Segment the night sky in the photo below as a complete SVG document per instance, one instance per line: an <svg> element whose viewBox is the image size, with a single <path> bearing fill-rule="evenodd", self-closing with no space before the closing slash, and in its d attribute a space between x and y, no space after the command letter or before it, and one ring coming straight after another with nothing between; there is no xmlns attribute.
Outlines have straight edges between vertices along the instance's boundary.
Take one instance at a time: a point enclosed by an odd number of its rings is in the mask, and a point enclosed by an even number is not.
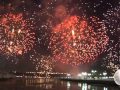
<svg viewBox="0 0 120 90"><path fill-rule="evenodd" d="M49 44L51 41L51 37L53 29L56 26L65 20L67 17L72 16L81 16L87 20L89 21L89 17L94 16L98 17L100 21L104 22L105 24L107 35L109 38L109 40L104 51L96 57L94 61L89 62L76 66L69 64L63 64L63 63L59 61L52 63L54 66L52 71L59 72L77 72L86 70L88 71L92 69L105 70L103 69L109 70L112 72L117 69L120 68L120 22L119 24L120 18L120 0L0 0L0 18L4 15L9 14L7 13L19 14L19 13L23 15L24 19L31 21L29 22L34 26L30 26L30 30L35 33L34 37L35 37L33 46L32 46L31 50L27 51L28 52L21 54L23 55L14 54L10 55L8 54L3 54L2 50L1 52L0 50L0 71L12 71L16 70L20 72L31 71L36 71L36 67L40 67L38 71L42 71L40 61L37 59L41 59L41 56L50 57L52 57L52 50L53 49L49 48ZM0 31L1 34L1 30L4 30L2 28ZM30 56L31 57L33 58L31 60ZM2 43L0 47L2 47Z"/></svg>

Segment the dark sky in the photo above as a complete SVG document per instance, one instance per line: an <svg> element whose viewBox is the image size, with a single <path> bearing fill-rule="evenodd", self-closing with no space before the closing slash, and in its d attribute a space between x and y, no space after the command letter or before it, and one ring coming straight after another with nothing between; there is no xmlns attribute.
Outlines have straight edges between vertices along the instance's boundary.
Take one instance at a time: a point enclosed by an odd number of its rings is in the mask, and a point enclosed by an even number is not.
<svg viewBox="0 0 120 90"><path fill-rule="evenodd" d="M12 12L13 13L23 13L26 18L35 18L33 19L34 23L34 29L36 40L35 39L35 44L32 50L25 54L21 56L18 56L6 58L9 56L3 55L1 52L0 57L0 70L7 71L5 70L13 71L11 70L26 71L33 71L35 66L31 63L33 62L29 60L30 54L31 56L34 51L34 50L38 53L42 55L51 55L51 53L50 49L48 49L50 34L47 34L50 33L51 33L51 28L48 24L48 20L52 21L52 24L53 26L61 22L64 17L60 16L60 18L56 18L55 15L55 8L60 5L62 5L66 7L67 11L66 13L72 15L84 15L87 17L93 16L97 16L101 20L107 20L104 16L104 15L102 14L107 13L108 10L111 10L116 11L113 9L117 6L120 8L120 0L0 0L0 13L1 15ZM59 72L68 71L68 72L75 71L84 70L89 70L90 68L99 69L104 69L104 68L100 66L104 57L106 57L106 56L108 52L105 52L98 56L97 61L91 64L83 65L76 67L72 67L71 65L67 65L57 62L55 65L55 66L54 70ZM116 52L119 52L120 48L119 46L120 36L120 31L117 31L117 29L120 25L119 26L119 22L112 23L112 22L108 20L108 21L105 22L111 22L111 23L105 25L109 28L107 29L114 29L113 28L115 29L114 35L113 33L112 35L110 30L108 30L108 32L107 33L111 41L112 39L114 42L111 46L112 47L116 44L118 44ZM112 18L118 21L120 20L120 9L119 10L117 13L118 13L119 17L112 16L111 18ZM109 24L112 24L110 25L115 27L111 27L110 28ZM44 25L48 26L48 28L45 28ZM40 41L39 43L39 39L41 39ZM107 47L108 49L109 47L109 46ZM85 69L80 69L83 68Z"/></svg>

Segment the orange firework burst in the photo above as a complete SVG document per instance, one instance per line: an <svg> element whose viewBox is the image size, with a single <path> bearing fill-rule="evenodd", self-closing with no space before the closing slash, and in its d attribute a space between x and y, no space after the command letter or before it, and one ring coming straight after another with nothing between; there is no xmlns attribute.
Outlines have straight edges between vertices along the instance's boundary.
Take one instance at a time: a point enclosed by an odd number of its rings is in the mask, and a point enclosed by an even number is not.
<svg viewBox="0 0 120 90"><path fill-rule="evenodd" d="M95 60L96 57L105 50L105 46L107 45L108 39L107 35L106 34L106 29L104 23L100 22L98 18L94 17L91 17L90 20L91 20L89 24L86 19L81 18L77 16L71 16L64 20L63 22L59 24L53 29L51 38L50 47L53 53L53 56L55 60L59 60L64 63L75 65L77 65L90 62L91 60Z"/></svg>
<svg viewBox="0 0 120 90"><path fill-rule="evenodd" d="M30 27L28 24L29 22L28 20L24 20L23 17L23 15L21 14L14 14L10 13L10 14L1 15L0 18L0 49L2 53L9 55L21 55L25 53L30 50L31 50L32 46L33 48L34 41L35 39L34 34L35 33L31 32Z"/></svg>

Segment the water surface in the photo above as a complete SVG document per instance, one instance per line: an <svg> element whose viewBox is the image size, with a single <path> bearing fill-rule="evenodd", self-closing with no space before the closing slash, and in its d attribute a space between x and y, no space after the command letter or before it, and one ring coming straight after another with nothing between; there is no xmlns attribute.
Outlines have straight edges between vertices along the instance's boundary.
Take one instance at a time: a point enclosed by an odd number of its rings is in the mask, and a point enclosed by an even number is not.
<svg viewBox="0 0 120 90"><path fill-rule="evenodd" d="M120 90L120 89L118 86L114 86L98 85L93 85L92 83L92 85L84 83L77 83L69 82L61 81L57 79L43 78L16 78L18 79L14 79L6 81L0 81L0 90Z"/></svg>

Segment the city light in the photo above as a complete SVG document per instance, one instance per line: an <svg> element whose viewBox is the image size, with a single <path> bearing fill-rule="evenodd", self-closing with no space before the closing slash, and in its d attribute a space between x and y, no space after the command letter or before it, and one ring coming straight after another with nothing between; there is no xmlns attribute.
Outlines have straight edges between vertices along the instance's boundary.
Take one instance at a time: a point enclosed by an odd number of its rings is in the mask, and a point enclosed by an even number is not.
<svg viewBox="0 0 120 90"><path fill-rule="evenodd" d="M80 77L83 75L81 74L76 75L79 77Z"/></svg>
<svg viewBox="0 0 120 90"><path fill-rule="evenodd" d="M108 74L105 72L103 72L103 75L106 76Z"/></svg>

